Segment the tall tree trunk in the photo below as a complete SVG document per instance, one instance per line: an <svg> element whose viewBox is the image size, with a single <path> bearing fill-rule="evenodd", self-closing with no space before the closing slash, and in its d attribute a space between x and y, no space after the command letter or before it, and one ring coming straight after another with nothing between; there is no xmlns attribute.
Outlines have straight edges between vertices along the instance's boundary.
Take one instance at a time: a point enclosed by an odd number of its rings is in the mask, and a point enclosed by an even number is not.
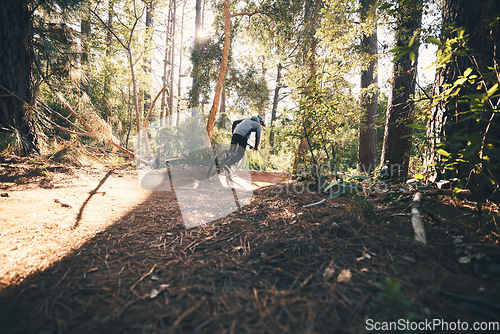
<svg viewBox="0 0 500 334"><path fill-rule="evenodd" d="M108 14L107 25L109 29L107 29L106 34L106 56L109 57L111 52L112 42L112 34L111 32L113 28L113 5L112 1L109 1L108 6Z"/></svg>
<svg viewBox="0 0 500 334"><path fill-rule="evenodd" d="M200 91L200 73L201 71L199 58L201 55L201 41L202 11L202 0L196 0L195 11L195 28L194 45L192 54L193 64L192 75L193 81L191 90L190 95L190 107L197 107L200 103L199 99Z"/></svg>
<svg viewBox="0 0 500 334"><path fill-rule="evenodd" d="M212 106L209 115L208 119L207 128L208 138L211 139L212 137L214 124L216 116L218 110L226 72L229 52L230 45L231 31L231 16L229 8L229 0L224 0L224 16L225 20L224 31L225 36L222 54L221 65L219 75L216 86L215 94Z"/></svg>
<svg viewBox="0 0 500 334"><path fill-rule="evenodd" d="M281 76L282 76L281 72L283 67L282 67L281 63L278 63L277 72L276 82L276 86L274 92L273 102L271 114L270 128L269 141L271 149L271 153L274 154L274 150L275 126L276 116L278 103L279 101L279 92L281 88Z"/></svg>
<svg viewBox="0 0 500 334"><path fill-rule="evenodd" d="M171 26L172 24L171 31L171 53L170 57L171 61L170 67L170 80L169 99L168 103L169 109L169 125L171 126L173 125L174 109L173 111L174 90L175 56L175 40L176 18L176 9L177 5L176 0L172 0L172 9Z"/></svg>
<svg viewBox="0 0 500 334"><path fill-rule="evenodd" d="M406 126L413 123L414 113L414 106L413 99L416 85L418 53L420 32L422 13L422 0L400 0L398 4L397 24L395 33L396 47L407 47L413 39L410 52L396 60L393 65L393 74L391 91L391 95L387 109L385 129L381 159L381 164L389 167L389 172L392 177L400 177L405 178L408 176L408 172L411 149L411 128Z"/></svg>
<svg viewBox="0 0 500 334"><path fill-rule="evenodd" d="M180 29L181 33L180 37L179 54L178 83L177 104L176 111L177 115L176 120L176 126L179 126L180 122L180 106L181 96L181 92L182 64L183 52L184 34L184 24L185 8L188 0L184 0L183 8L182 12L181 25Z"/></svg>
<svg viewBox="0 0 500 334"><path fill-rule="evenodd" d="M146 17L145 22L147 38L146 41L147 41L146 52L150 50L147 49L152 47L153 36L154 22L154 14L155 0L150 0L146 2ZM151 81L152 65L152 52L150 52L150 55L144 59L144 71L146 75L147 79L145 80ZM143 109L146 113L148 111L151 105L151 95L149 91L144 90L144 100Z"/></svg>
<svg viewBox="0 0 500 334"><path fill-rule="evenodd" d="M109 91L111 83L111 68L109 58L111 55L112 45L112 41L113 37L111 31L113 28L113 3L109 0L107 11L108 16L106 25L109 29L106 30L106 40L105 38L106 44L106 56L107 60L105 64L106 71L106 75L104 76L103 87L104 96L108 96Z"/></svg>
<svg viewBox="0 0 500 334"><path fill-rule="evenodd" d="M219 112L219 114L221 114L226 112L226 94L224 89L223 89L221 97Z"/></svg>
<svg viewBox="0 0 500 334"><path fill-rule="evenodd" d="M131 73L132 87L132 91L133 103L136 115L136 126L138 142L136 150L137 151L141 148L140 144L141 138L140 138L141 116L141 111L139 107L139 102L137 90L137 79L136 79L134 66L133 55L131 49L128 49L128 55L129 65Z"/></svg>
<svg viewBox="0 0 500 334"><path fill-rule="evenodd" d="M484 75L491 72L489 68L498 67L500 60L499 50L500 46L500 30L498 26L489 26L493 19L500 14L500 2L483 0L445 0L443 8L443 23L442 38L443 42L456 37L456 33L450 28L463 28L465 34L469 36L467 44L469 55L457 55L436 73L433 95L436 96L442 93L462 75L467 68L474 68L474 73ZM425 164L429 165L440 162L440 158L434 150L442 143L452 145L454 150L462 149L468 146L469 138L479 135L484 144L485 139L498 149L498 143L500 139L500 117L492 112L493 106L489 110L485 107L480 119L472 113L469 103L458 103L464 95L480 93L472 88L462 89L454 99L446 101L438 101L432 112L428 125L428 137L432 138L430 142L430 149L427 153ZM474 194L481 193L486 196L493 191L491 183L480 178L472 179L477 171L477 166L471 163L463 162L455 167L454 171L447 177L457 177L468 182L462 186L467 186ZM494 165L499 163L499 159L492 155L488 174L499 184L500 178L500 168ZM494 78L486 76L482 78L489 88L500 81L500 77ZM440 171L435 171L433 180L440 178ZM480 159L483 149L478 154L468 158ZM494 98L493 105L498 106L498 98ZM461 137L455 137L459 132Z"/></svg>
<svg viewBox="0 0 500 334"><path fill-rule="evenodd" d="M309 0L305 2L305 12L304 16L305 34L303 37L304 45L302 46L303 60L309 71L309 75L304 82L304 86L310 85L306 87L306 91L310 91L314 89L311 85L316 85L316 52L317 40L315 36L316 32L321 4L321 0ZM306 158L307 149L308 147L312 151L308 144L308 123L310 122L309 115L307 115L307 107L305 107L301 122L298 126L302 128L298 131L302 132L299 144L294 159L293 171L297 171L300 163L304 163ZM301 105L305 103L304 101L300 101ZM314 160L313 163L317 164ZM309 81L308 79L313 79Z"/></svg>
<svg viewBox="0 0 500 334"><path fill-rule="evenodd" d="M369 59L367 68L361 71L361 118L358 135L358 170L369 173L373 171L376 167L377 161L377 142L376 121L378 98L377 75L377 27L375 15L377 2L374 0L361 0L360 5L361 25L371 25L371 33L362 36L361 47L362 51L366 54Z"/></svg>
<svg viewBox="0 0 500 334"><path fill-rule="evenodd" d="M82 19L81 22L82 47L81 59L81 63L84 67L88 65L89 57L89 45L91 32L91 28L90 15L88 15L88 17Z"/></svg>
<svg viewBox="0 0 500 334"><path fill-rule="evenodd" d="M163 63L163 67L162 86L165 87L168 81L168 72L171 53L170 49L171 27L171 13L172 15L171 6L172 0L169 0L169 10L167 22L167 26L165 42L165 51ZM165 119L167 115L165 111L166 109L166 96L168 92L165 89L162 94L161 100L160 111L160 126L164 126Z"/></svg>
<svg viewBox="0 0 500 334"><path fill-rule="evenodd" d="M34 124L36 120L30 107L34 102L34 95L32 81L32 42L30 33L32 32L32 18L28 1L12 0L5 0L0 7L0 132L3 128L17 132L22 144L17 153L24 155L28 155L39 152L38 143Z"/></svg>

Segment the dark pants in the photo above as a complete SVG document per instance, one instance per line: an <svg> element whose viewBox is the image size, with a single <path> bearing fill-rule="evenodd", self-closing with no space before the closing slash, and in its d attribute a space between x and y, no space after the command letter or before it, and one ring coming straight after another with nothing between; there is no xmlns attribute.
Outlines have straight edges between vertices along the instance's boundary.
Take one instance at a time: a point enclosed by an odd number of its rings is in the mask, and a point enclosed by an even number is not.
<svg viewBox="0 0 500 334"><path fill-rule="evenodd" d="M247 144L247 138L237 134L233 134L231 141L231 146L230 150L232 154L232 157L227 164L227 166L231 166L231 165L235 164L243 158L244 156Z"/></svg>

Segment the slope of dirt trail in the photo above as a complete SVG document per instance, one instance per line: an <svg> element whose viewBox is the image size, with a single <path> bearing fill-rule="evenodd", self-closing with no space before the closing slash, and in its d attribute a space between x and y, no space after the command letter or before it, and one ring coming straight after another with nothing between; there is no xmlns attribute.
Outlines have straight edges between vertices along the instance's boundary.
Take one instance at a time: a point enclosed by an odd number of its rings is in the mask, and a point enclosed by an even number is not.
<svg viewBox="0 0 500 334"><path fill-rule="evenodd" d="M140 187L137 177L133 171L106 169L101 168L41 167L27 164L23 165L2 163L3 170L0 177L0 191L3 195L0 200L0 288L20 280L37 270L45 269L71 251L77 248L100 231L104 230L134 207L145 200L150 193Z"/></svg>
<svg viewBox="0 0 500 334"><path fill-rule="evenodd" d="M429 242L427 246L415 244L409 217L394 214L408 211L408 205L391 206L381 198L374 198L375 212L358 211L349 197L343 197L310 207L303 206L323 199L320 195L301 192L288 183L257 189L250 204L215 222L188 230L184 226L173 192L152 192L142 201L61 259L17 285L0 290L0 333L48 332L131 333L240 333L244 332L259 333L355 333L364 332L367 318L379 321L404 319L415 321L434 318L472 323L476 321L498 321L500 290L496 268L500 262L498 246L464 223L464 211L442 201L429 200L425 205L441 218L440 224L425 216L426 230ZM463 244L472 245L468 252L486 254L465 264L458 263L462 254L456 250Z"/></svg>
<svg viewBox="0 0 500 334"><path fill-rule="evenodd" d="M0 174L0 255L0 289L10 284L19 282L36 271L45 269L117 221L135 207L147 199L155 188L145 189L141 175L132 169L116 169L92 166L81 168L62 165L35 162L24 159L2 157L0 161L1 165ZM280 180L278 173L264 173L258 172L255 177L256 183L250 186L254 189ZM168 192L161 191L171 200L170 206L175 206L175 198ZM168 178L164 181L165 172L160 175L159 183L167 184L169 190ZM190 178L186 177L178 182L189 184Z"/></svg>

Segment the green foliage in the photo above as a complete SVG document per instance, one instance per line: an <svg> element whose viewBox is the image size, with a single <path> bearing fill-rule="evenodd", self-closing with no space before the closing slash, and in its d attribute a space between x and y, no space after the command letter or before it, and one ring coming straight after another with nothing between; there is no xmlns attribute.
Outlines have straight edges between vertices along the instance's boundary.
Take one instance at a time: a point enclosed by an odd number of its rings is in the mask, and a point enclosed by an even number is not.
<svg viewBox="0 0 500 334"><path fill-rule="evenodd" d="M23 148L23 140L19 130L13 127L7 128L0 128L0 154L8 154L21 155Z"/></svg>
<svg viewBox="0 0 500 334"><path fill-rule="evenodd" d="M204 154L205 142L202 136L205 130L202 123L195 117L187 117L185 121L178 126L166 126L162 127L158 122L149 127L148 135L151 139L150 144L150 151L154 151L159 158L160 162L170 158L179 158L190 159L191 164L204 163Z"/></svg>
<svg viewBox="0 0 500 334"><path fill-rule="evenodd" d="M254 41L261 45L267 58L276 59L277 61L284 60L289 60L286 58L292 56L296 53L290 51L297 47L300 40L298 33L300 29L300 16L303 15L303 5L304 1L290 0L267 0L262 3L261 8L261 14L253 17L246 30L247 35Z"/></svg>
<svg viewBox="0 0 500 334"><path fill-rule="evenodd" d="M405 308L409 308L412 304L410 300L406 297L404 293L401 289L401 282L395 279L387 277L384 283L377 282L373 284L381 290L377 296L378 300L383 303L388 303L395 304L398 306Z"/></svg>
<svg viewBox="0 0 500 334"><path fill-rule="evenodd" d="M249 168L253 170L268 171L273 171L290 172L292 163L291 159L292 155L291 155L289 150L283 149L279 150L276 154L271 154L269 149L267 146L267 142L265 138L263 142L262 141L258 151L253 151L247 150L246 159L246 164Z"/></svg>
<svg viewBox="0 0 500 334"><path fill-rule="evenodd" d="M219 115L219 116L216 120L214 126L219 130L231 131L232 123L227 113L223 113Z"/></svg>
<svg viewBox="0 0 500 334"><path fill-rule="evenodd" d="M237 93L237 97L233 104L232 108L240 111L242 114L251 112L256 113L262 113L269 102L270 91L265 78L252 64L245 64L243 71L233 67L230 71L229 75L226 80L226 87L233 90Z"/></svg>
<svg viewBox="0 0 500 334"><path fill-rule="evenodd" d="M297 138L306 138L311 162L318 165L325 161L332 161L336 163L353 161L355 154L355 139L357 135L357 129L356 101L351 97L349 84L338 74L321 73L314 77L306 80L306 85L297 87L298 97L300 103L294 117L300 122L292 134Z"/></svg>
<svg viewBox="0 0 500 334"><path fill-rule="evenodd" d="M388 277L382 282L376 282L372 284L379 290L376 299L372 302L374 309L378 310L379 315L377 315L381 321L395 321L401 319L405 319L408 321L415 321L422 320L423 316L419 312L415 312L416 306L403 290L403 286L399 279Z"/></svg>
<svg viewBox="0 0 500 334"><path fill-rule="evenodd" d="M499 132L498 109L498 103L500 96L500 83L497 75L499 71L498 64L486 69L473 65L464 70L462 74L457 77L453 83L444 85L442 93L435 97L435 106L442 105L456 107L454 120L458 127L458 131L454 131L449 138L445 138L436 146L436 152L441 158L435 167L447 175L452 175L456 170L460 170L458 187L468 187L480 192L485 192L486 196L499 189L500 185L498 177L500 168L500 143L494 134ZM437 64L438 68L443 68L461 58L475 59L475 51L469 48L469 38L461 27L453 31L453 37L445 41L439 50ZM486 185L488 191L481 185ZM478 64L474 60L473 64Z"/></svg>
<svg viewBox="0 0 500 334"><path fill-rule="evenodd" d="M360 173L353 169L351 169L342 177L332 182L325 187L324 192L330 195L326 199L332 199L347 194L351 194L355 204L360 211L365 208L371 211L374 209L373 205L368 201L367 196L368 194L377 190L377 180L374 178L363 173Z"/></svg>
<svg viewBox="0 0 500 334"><path fill-rule="evenodd" d="M78 63L80 53L78 45L77 33L69 26L64 23L49 23L40 15L34 16L34 26L35 32L33 40L34 50L38 57L39 64L44 66L36 69L40 71L45 70L43 74L53 80L55 85L61 84L65 80L74 81L79 81L82 76Z"/></svg>
<svg viewBox="0 0 500 334"><path fill-rule="evenodd" d="M193 64L193 70L191 75L198 84L200 88L199 94L204 98L207 99L210 92L211 83L217 80L218 72L220 68L222 53L223 37L219 37L219 39L211 38L206 38L202 40L196 48L194 48L191 54L191 61ZM195 107L197 102L197 97L190 95L190 107ZM189 94L193 94L192 90Z"/></svg>

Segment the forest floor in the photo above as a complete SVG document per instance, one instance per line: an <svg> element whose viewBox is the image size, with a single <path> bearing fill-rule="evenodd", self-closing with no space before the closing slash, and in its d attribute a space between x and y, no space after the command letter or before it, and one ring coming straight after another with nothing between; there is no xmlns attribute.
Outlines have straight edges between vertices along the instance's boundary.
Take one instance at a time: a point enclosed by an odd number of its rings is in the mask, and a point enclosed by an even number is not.
<svg viewBox="0 0 500 334"><path fill-rule="evenodd" d="M415 242L410 218L411 192L392 202L386 193L369 197L374 209L359 208L348 194L313 206L304 206L324 199L324 195L300 191L293 182L283 180L275 174L254 173L253 195L249 203L228 215L198 227L185 229L175 191L150 191L142 189L135 170L97 166L77 167L5 156L0 158L0 333L185 333L282 333L361 333L385 321L409 320L414 324L433 319L465 323L471 328L476 321L500 322L500 251L497 207L491 204L483 214L480 226L474 202L443 196L427 196L423 204L423 216L428 242L427 246Z"/></svg>

